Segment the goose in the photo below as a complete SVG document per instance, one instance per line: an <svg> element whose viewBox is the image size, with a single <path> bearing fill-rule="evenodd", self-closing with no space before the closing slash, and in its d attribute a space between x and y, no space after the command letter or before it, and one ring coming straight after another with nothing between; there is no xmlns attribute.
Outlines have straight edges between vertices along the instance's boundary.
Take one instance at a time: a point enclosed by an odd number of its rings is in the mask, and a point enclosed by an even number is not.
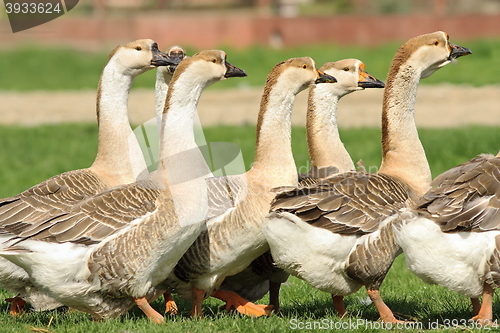
<svg viewBox="0 0 500 333"><path fill-rule="evenodd" d="M158 297L162 291L154 288L157 284L165 279L182 255L194 241L203 228L206 214L207 196L204 176L210 171L194 141L193 128L193 119L198 101L204 88L225 78L246 76L245 72L229 64L223 51L207 50L183 59L176 70L169 87L162 119L162 130L159 168L146 179L113 188L99 194L72 208L66 213L39 220L36 224L20 233L10 246L1 250L0 255L25 269L34 285L58 301L75 309L90 313L94 320L118 316L135 304L153 321L160 324L164 318L149 305L149 301Z"/></svg>
<svg viewBox="0 0 500 333"><path fill-rule="evenodd" d="M433 33L414 37L401 46L394 56L387 79L384 93L382 115L382 164L378 173L352 172L337 175L312 185L289 189L285 188L275 197L270 214L263 224L262 229L276 264L287 272L307 282L313 287L333 295L334 306L339 316L347 314L342 299L364 285L383 322L399 322L380 296L379 288L395 258L402 250L395 244L391 226L398 210L412 204L430 188L431 176L424 150L419 139L414 120L414 109L417 89L420 79L428 76L460 56L471 52L467 49L450 43L446 32L439 31Z"/></svg>
<svg viewBox="0 0 500 333"><path fill-rule="evenodd" d="M410 271L427 283L439 285L471 298L473 306L473 320L482 325L493 325L492 297L499 284L500 268L500 233L498 207L498 197L500 182L499 172L500 168L500 152L496 155L483 154L451 169L438 176L433 182L434 187L428 191L420 201L416 209L408 209L400 213L400 222L394 224L396 242L400 245L405 254L406 265ZM482 294L482 304L477 300Z"/></svg>
<svg viewBox="0 0 500 333"><path fill-rule="evenodd" d="M170 276L158 288L169 290L193 301L191 316L202 315L201 304L203 299L212 296L225 301L227 309L234 307L238 312L252 316L259 316L269 314L269 307L251 304L233 292L217 290L226 276L238 273L268 249L259 227L260 223L269 210L269 205L275 194L269 190L280 185L297 185L297 174L291 148L291 113L296 94L308 87L312 82L335 82L334 78L318 71L313 60L307 57L289 59L278 64L273 68L267 78L261 102L257 125L256 149L254 163L249 171L243 174L207 179L209 191L209 219L207 219L207 228L183 256Z"/></svg>
<svg viewBox="0 0 500 333"><path fill-rule="evenodd" d="M172 65L176 63L159 50L155 41L148 39L142 39L117 47L111 53L99 81L96 106L99 129L98 152L95 161L89 168L66 172L53 177L34 186L15 196L0 200L0 239L5 240L19 233L40 216L47 213L55 214L66 210L84 200L114 186L133 182L147 169L140 148L132 133L127 114L127 102L130 89L135 77L157 66ZM0 286L19 295L9 299L12 303L10 313L15 314L21 312L26 300L30 303L35 310L44 310L57 307L59 304L31 286L26 271L0 257Z"/></svg>
<svg viewBox="0 0 500 333"><path fill-rule="evenodd" d="M318 177L327 177L333 172L342 173L356 169L351 158L340 138L337 123L337 109L339 101L345 95L368 88L384 88L384 83L366 72L364 63L357 59L343 59L338 61L325 63L319 70L336 78L337 84L312 84L309 89L306 128L309 155L311 162L311 170L305 174L299 174L299 184L317 181ZM280 309L279 302L279 295L280 285L286 281L289 275L274 264L270 251L269 251L253 261L244 271L235 275L226 277L220 289L234 291L244 298L252 302L262 298L269 290L270 303L275 313L279 313Z"/></svg>

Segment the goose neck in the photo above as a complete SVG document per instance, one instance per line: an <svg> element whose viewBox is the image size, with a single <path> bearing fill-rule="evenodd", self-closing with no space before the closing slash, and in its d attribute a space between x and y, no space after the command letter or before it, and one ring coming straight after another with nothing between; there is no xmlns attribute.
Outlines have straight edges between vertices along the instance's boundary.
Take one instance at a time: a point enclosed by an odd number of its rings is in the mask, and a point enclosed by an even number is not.
<svg viewBox="0 0 500 333"><path fill-rule="evenodd" d="M170 189L180 223L185 225L203 220L207 205L207 193L205 179L213 175L196 143L194 129L194 121L196 114L197 105L203 89L207 86L206 82L202 82L188 73L184 75L180 75L170 83L166 99L162 122L160 146L160 158L159 171L166 177L165 181Z"/></svg>
<svg viewBox="0 0 500 333"><path fill-rule="evenodd" d="M380 172L397 177L406 182L418 195L422 195L430 188L431 174L424 149L419 139L414 117L416 97L420 77L420 73L410 65L402 65L394 75L389 75L384 93L382 119L382 136L383 154Z"/></svg>
<svg viewBox="0 0 500 333"><path fill-rule="evenodd" d="M259 171L261 179L266 182L271 186L288 185L295 185L297 181L297 173L291 146L291 113L293 108L295 96L299 91L286 91L286 89L280 89L279 80L276 85L266 85L261 102L259 115L257 125L257 131L256 150L254 162L252 169L255 172Z"/></svg>
<svg viewBox="0 0 500 333"><path fill-rule="evenodd" d="M311 165L319 168L333 166L337 167L340 173L349 171L355 168L351 158L340 138L337 122L337 109L340 97L332 92L329 93L321 90L325 86L321 85L313 85L310 89L308 99L308 107L306 121L306 131L309 155L311 160Z"/></svg>
<svg viewBox="0 0 500 333"><path fill-rule="evenodd" d="M158 69L156 73L155 92L155 114L157 119L161 119L164 110L166 98L167 93L169 84L172 77L169 73L165 73L162 69Z"/></svg>
<svg viewBox="0 0 500 333"><path fill-rule="evenodd" d="M98 150L96 158L91 168L101 173L106 173L112 186L127 183L135 181L141 173L147 171L147 167L144 160L142 152L129 123L128 114L128 98L131 86L135 76L126 74L113 66L113 63L109 63L104 69L99 83L96 103L98 126Z"/></svg>

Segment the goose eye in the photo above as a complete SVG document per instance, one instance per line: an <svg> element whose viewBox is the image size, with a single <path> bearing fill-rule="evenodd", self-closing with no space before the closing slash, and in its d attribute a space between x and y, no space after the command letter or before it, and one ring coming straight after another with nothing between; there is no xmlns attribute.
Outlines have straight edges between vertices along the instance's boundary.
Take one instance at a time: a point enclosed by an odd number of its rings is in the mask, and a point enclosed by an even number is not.
<svg viewBox="0 0 500 333"><path fill-rule="evenodd" d="M347 67L346 66L343 70L347 72L348 70L349 72L349 68Z"/></svg>
<svg viewBox="0 0 500 333"><path fill-rule="evenodd" d="M212 58L212 62L215 63L218 61L214 58L213 60Z"/></svg>
<svg viewBox="0 0 500 333"><path fill-rule="evenodd" d="M138 46L134 48L138 51L141 51L143 49L139 46Z"/></svg>
<svg viewBox="0 0 500 333"><path fill-rule="evenodd" d="M436 40L434 43L435 46L438 46L439 45L439 41Z"/></svg>
<svg viewBox="0 0 500 333"><path fill-rule="evenodd" d="M307 68L307 65L305 64L303 64L302 68L305 69Z"/></svg>

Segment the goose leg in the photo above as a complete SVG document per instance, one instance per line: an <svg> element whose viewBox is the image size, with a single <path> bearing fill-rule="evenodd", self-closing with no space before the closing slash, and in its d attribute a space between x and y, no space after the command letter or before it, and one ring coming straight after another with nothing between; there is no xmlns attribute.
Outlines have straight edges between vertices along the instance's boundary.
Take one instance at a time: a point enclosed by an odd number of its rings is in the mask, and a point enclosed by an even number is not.
<svg viewBox="0 0 500 333"><path fill-rule="evenodd" d="M193 317L202 317L202 302L204 298L204 291L193 287L192 290L192 308L190 316Z"/></svg>
<svg viewBox="0 0 500 333"><path fill-rule="evenodd" d="M479 298L471 298L471 301L473 309L473 316L477 316L479 313L481 306L481 302L480 304Z"/></svg>
<svg viewBox="0 0 500 333"><path fill-rule="evenodd" d="M282 283L276 282L270 282L269 289L270 305L273 306L273 310L276 315L280 312L279 295L281 284Z"/></svg>
<svg viewBox="0 0 500 333"><path fill-rule="evenodd" d="M11 302L11 304L9 312L12 316L21 314L25 312L24 307L26 303L23 299L16 295L16 296L9 298L5 299L5 301L10 302Z"/></svg>
<svg viewBox="0 0 500 333"><path fill-rule="evenodd" d="M162 295L164 296L165 304L165 313L168 313L173 315L177 315L178 313L178 308L171 294L167 292L166 292Z"/></svg>
<svg viewBox="0 0 500 333"><path fill-rule="evenodd" d="M233 292L227 291L217 290L212 296L226 302L226 310L230 310L231 308L235 308L239 312L245 315L255 317L259 317L263 315L269 316L271 314L273 307L270 305L265 305L255 304L248 301L243 298L237 294Z"/></svg>
<svg viewBox="0 0 500 333"><path fill-rule="evenodd" d="M380 315L381 320L384 322L389 323L387 322L396 323L401 323L404 321L400 321L395 318L393 313L390 309L383 301L380 295L380 293L378 289L371 289L367 287L367 292L369 297L376 307Z"/></svg>
<svg viewBox="0 0 500 333"><path fill-rule="evenodd" d="M484 283L482 304L479 311L477 315L471 318L481 324L491 324L492 318L492 300L494 292L493 288L488 284Z"/></svg>
<svg viewBox="0 0 500 333"><path fill-rule="evenodd" d="M151 307L149 303L145 297L141 297L143 298L134 298L134 300L137 305L144 313L150 320L156 323L160 323L164 322L164 317Z"/></svg>
<svg viewBox="0 0 500 333"><path fill-rule="evenodd" d="M332 293L332 298L334 306L335 309L339 317L339 318L343 318L347 313L346 309L345 308L344 302L343 300L344 296L334 295Z"/></svg>

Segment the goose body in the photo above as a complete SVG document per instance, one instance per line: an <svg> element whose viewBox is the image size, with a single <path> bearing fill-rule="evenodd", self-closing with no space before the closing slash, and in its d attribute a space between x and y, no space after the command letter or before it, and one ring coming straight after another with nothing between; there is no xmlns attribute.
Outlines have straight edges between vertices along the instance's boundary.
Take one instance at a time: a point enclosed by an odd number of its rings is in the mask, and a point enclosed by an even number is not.
<svg viewBox="0 0 500 333"><path fill-rule="evenodd" d="M20 233L44 215L56 215L68 210L75 205L114 186L133 182L147 171L143 156L129 124L127 112L128 95L134 78L152 68L175 63L158 50L157 44L151 40L137 40L126 45L117 47L110 55L99 82L96 107L99 130L98 154L91 167L63 173L38 184L16 196L0 200L0 236L2 247L6 247L5 241ZM33 287L25 271L7 260L0 258L0 285L6 289L19 294L14 300L11 312L16 313L17 302L23 303L22 298L30 303L34 309L39 310L54 308L60 304Z"/></svg>
<svg viewBox="0 0 500 333"><path fill-rule="evenodd" d="M63 304L92 314L94 318L114 317L126 311L135 303L155 322L163 322L163 317L150 307L147 301L159 296L160 292L153 287L166 278L181 256L193 242L202 230L207 211L207 195L204 177L210 171L194 141L193 120L198 100L204 88L213 83L231 76L245 76L244 72L227 63L224 51L202 51L193 57L183 59L175 73L169 88L163 115L159 169L147 179L110 189L74 207L67 213L41 221L21 233L15 244L1 251L1 255L25 269L36 286ZM178 169L181 163L184 169L181 174Z"/></svg>
<svg viewBox="0 0 500 333"><path fill-rule="evenodd" d="M280 185L297 185L297 173L291 149L291 112L296 94L313 82L327 81L334 82L334 78L319 73L312 58L291 58L275 66L268 76L262 99L257 126L257 139L255 161L251 169L244 174L208 180L210 202L209 209L224 212L207 221L207 228L180 260L173 273L165 283L165 287L193 300L192 316L201 314L201 302L203 298L212 295L226 301L229 307L233 306L243 313L254 315L263 315L262 309L245 306L234 298L234 293L216 291L226 276L236 274L245 268L256 258L268 249L267 245L260 229L260 223L269 210L270 203L275 195L270 189ZM227 197L234 207L220 209L220 205L226 207ZM280 158L276 159L274 154L279 154Z"/></svg>
<svg viewBox="0 0 500 333"><path fill-rule="evenodd" d="M394 57L388 76L384 93L382 120L383 158L379 173L349 172L331 177L314 185L285 190L278 194L272 206L273 211L263 225L263 230L277 265L291 274L303 279L314 287L334 295L334 304L339 315L346 314L342 298L364 286L384 322L397 322L392 312L380 298L379 288L393 261L401 250L394 241L392 225L399 210L412 204L430 188L430 170L414 123L414 106L418 84L421 78L428 76L457 57L471 52L467 49L456 46L448 42L448 36L442 31L413 38L401 46Z"/></svg>
<svg viewBox="0 0 500 333"><path fill-rule="evenodd" d="M384 83L365 72L365 65L358 59L344 59L334 62L329 62L320 67L321 71L336 78L337 82L333 84L312 84L309 89L306 129L309 154L311 162L311 170L305 174L299 174L299 184L303 182L314 182L321 178L325 178L335 173L342 173L354 170L354 164L350 156L340 138L337 123L337 109L339 101L342 97L356 91L361 91L367 88L384 88ZM253 302L261 298L270 290L270 302L275 312L279 312L279 285L287 280L288 274L276 266L269 251L253 261L243 272L226 278L219 289L235 291L246 299Z"/></svg>
<svg viewBox="0 0 500 333"><path fill-rule="evenodd" d="M427 192L414 210L406 210L400 214L401 223L394 226L397 243L404 249L407 267L426 283L437 284L473 299L483 296L483 303L480 309L475 309L474 319L484 324L492 320L492 298L494 291L500 284L500 229L497 194L500 187L500 156L481 155L438 176L434 182L436 186Z"/></svg>

